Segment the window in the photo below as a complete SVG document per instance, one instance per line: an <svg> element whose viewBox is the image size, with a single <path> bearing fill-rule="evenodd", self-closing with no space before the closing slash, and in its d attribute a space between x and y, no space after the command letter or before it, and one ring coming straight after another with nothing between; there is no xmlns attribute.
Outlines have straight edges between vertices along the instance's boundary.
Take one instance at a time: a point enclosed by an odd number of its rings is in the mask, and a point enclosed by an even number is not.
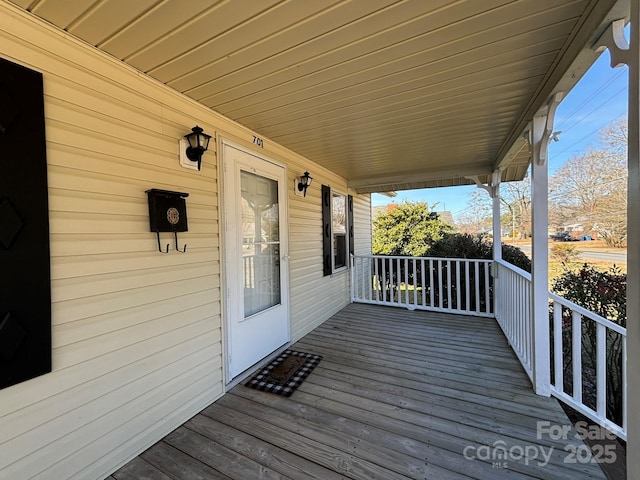
<svg viewBox="0 0 640 480"><path fill-rule="evenodd" d="M348 267L348 262L349 254L353 254L353 198L337 192L333 192L330 187L323 185L322 190L323 207L322 211L323 217L323 234L324 276L329 275L337 271Z"/></svg>
<svg viewBox="0 0 640 480"><path fill-rule="evenodd" d="M333 263L333 271L347 266L347 237L346 214L346 199L344 195L336 193L332 193L332 209Z"/></svg>

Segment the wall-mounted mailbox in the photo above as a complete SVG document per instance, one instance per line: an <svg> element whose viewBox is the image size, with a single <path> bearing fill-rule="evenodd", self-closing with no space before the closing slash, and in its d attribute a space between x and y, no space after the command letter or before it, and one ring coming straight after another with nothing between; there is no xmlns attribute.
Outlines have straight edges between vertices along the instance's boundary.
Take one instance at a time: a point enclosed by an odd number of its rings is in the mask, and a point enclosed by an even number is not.
<svg viewBox="0 0 640 480"><path fill-rule="evenodd" d="M177 232L184 232L188 231L186 204L186 198L189 194L187 193L155 189L147 190L149 208L150 230L157 233L158 247L159 251L163 253L169 253L169 243L163 251L160 241L160 232L174 232L175 246L176 250L183 253L186 251L186 244L181 250L178 246Z"/></svg>

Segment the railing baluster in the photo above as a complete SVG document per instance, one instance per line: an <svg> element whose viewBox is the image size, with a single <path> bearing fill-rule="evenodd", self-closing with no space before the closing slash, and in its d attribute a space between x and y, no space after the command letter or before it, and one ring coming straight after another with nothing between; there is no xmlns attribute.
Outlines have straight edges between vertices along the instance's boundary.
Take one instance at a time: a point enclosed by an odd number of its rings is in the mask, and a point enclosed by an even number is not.
<svg viewBox="0 0 640 480"><path fill-rule="evenodd" d="M372 290L371 292L372 284L372 273L371 266L370 262L366 262L365 259L360 259L360 263L362 272L362 297L371 300L372 296Z"/></svg>
<svg viewBox="0 0 640 480"><path fill-rule="evenodd" d="M422 302L422 306L425 307L426 305L426 292L425 271L425 267L426 267L424 258L420 258L421 270L421 286Z"/></svg>
<svg viewBox="0 0 640 480"><path fill-rule="evenodd" d="M606 417L606 393L607 389L606 384L606 326L597 323L596 338L596 409L598 414L603 417Z"/></svg>
<svg viewBox="0 0 640 480"><path fill-rule="evenodd" d="M409 261L408 263L408 258L404 258L404 275L405 279L404 280L405 288L404 303L408 305L409 303L409 284L408 267Z"/></svg>
<svg viewBox="0 0 640 480"><path fill-rule="evenodd" d="M383 302L386 303L387 301L387 290L386 286L387 282L387 276L386 269L387 259L383 258L382 261L382 280L381 285Z"/></svg>
<svg viewBox="0 0 640 480"><path fill-rule="evenodd" d="M396 257L394 266L395 272L395 283L394 281L395 293L394 300L397 304L401 303L401 299L402 293L400 289L401 279L401 268L400 259Z"/></svg>
<svg viewBox="0 0 640 480"><path fill-rule="evenodd" d="M573 396L576 402L581 403L582 401L582 320L582 316L579 312L572 311L572 353L573 375Z"/></svg>
<svg viewBox="0 0 640 480"><path fill-rule="evenodd" d="M434 301L434 293L435 295L434 286L434 276L433 259L429 259L429 274L430 278L429 287L430 300L429 305L433 308L435 304Z"/></svg>
<svg viewBox="0 0 640 480"><path fill-rule="evenodd" d="M466 312L471 310L470 301L470 295L471 287L470 282L469 267L470 261L466 260L468 261L465 261L465 308Z"/></svg>
<svg viewBox="0 0 640 480"><path fill-rule="evenodd" d="M479 263L475 262L474 268L475 276L474 274L475 286L475 311L478 312L480 311L480 299L479 278Z"/></svg>
<svg viewBox="0 0 640 480"><path fill-rule="evenodd" d="M413 306L417 305L417 289L418 291L417 284L418 283L417 276L417 272L416 265L417 267L416 259L414 256L412 260L413 266L413 283L412 281L413 287Z"/></svg>
<svg viewBox="0 0 640 480"><path fill-rule="evenodd" d="M394 285L395 291L394 302L397 304L401 303L402 293L400 287L402 279L401 264L399 258L394 258L394 272L395 278Z"/></svg>
<svg viewBox="0 0 640 480"><path fill-rule="evenodd" d="M490 262L484 262L484 276L485 298L485 313L491 313L490 287L489 263Z"/></svg>
<svg viewBox="0 0 640 480"><path fill-rule="evenodd" d="M451 261L447 259L447 269L446 267L447 275L447 285L446 283L447 291L447 309L451 310L452 308L452 294L451 289L452 291L451 266Z"/></svg>
<svg viewBox="0 0 640 480"><path fill-rule="evenodd" d="M456 259L455 263L456 267L456 303L455 308L458 310L462 310L461 305L460 279L460 261Z"/></svg>
<svg viewBox="0 0 640 480"><path fill-rule="evenodd" d="M443 308L443 285L442 264L442 260L438 260L438 274L439 286L438 284L439 292L439 308Z"/></svg>
<svg viewBox="0 0 640 480"><path fill-rule="evenodd" d="M553 302L553 321L554 355L554 383L559 390L563 390L564 381L563 374L564 361L563 348L563 329L562 306L557 302Z"/></svg>

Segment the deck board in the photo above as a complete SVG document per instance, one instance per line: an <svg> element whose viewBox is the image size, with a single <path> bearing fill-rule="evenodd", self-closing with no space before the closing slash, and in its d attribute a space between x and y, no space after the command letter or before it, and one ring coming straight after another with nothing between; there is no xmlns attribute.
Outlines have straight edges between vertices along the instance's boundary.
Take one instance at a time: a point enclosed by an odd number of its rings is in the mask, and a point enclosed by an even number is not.
<svg viewBox="0 0 640 480"><path fill-rule="evenodd" d="M295 349L323 355L323 360L302 385L288 398L255 390L239 385L113 475L114 480L179 478L290 479L488 479L605 479L598 464L567 463L568 449L582 446L571 431L568 439L536 438L537 421L547 421L554 425L572 425L555 399L536 396L525 374L494 320L355 304L350 305L291 347ZM548 465L540 465L541 458L504 459L500 465L493 464L500 459L466 459L464 452L492 451L498 445L518 453L525 450L551 452Z"/></svg>

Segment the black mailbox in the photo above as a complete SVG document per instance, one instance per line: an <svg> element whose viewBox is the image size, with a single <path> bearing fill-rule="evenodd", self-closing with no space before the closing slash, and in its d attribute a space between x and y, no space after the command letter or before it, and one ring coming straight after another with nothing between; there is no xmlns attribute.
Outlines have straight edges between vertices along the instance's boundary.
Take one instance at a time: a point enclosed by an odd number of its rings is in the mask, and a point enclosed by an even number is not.
<svg viewBox="0 0 640 480"><path fill-rule="evenodd" d="M186 204L185 198L189 195L188 193L171 191L156 189L147 190L149 208L150 230L157 233L159 250L163 253L168 253L169 244L164 252L160 245L160 232L173 232L175 237L176 249L181 252L186 252L186 244L182 250L178 248L177 241L177 232L184 232L188 231Z"/></svg>

